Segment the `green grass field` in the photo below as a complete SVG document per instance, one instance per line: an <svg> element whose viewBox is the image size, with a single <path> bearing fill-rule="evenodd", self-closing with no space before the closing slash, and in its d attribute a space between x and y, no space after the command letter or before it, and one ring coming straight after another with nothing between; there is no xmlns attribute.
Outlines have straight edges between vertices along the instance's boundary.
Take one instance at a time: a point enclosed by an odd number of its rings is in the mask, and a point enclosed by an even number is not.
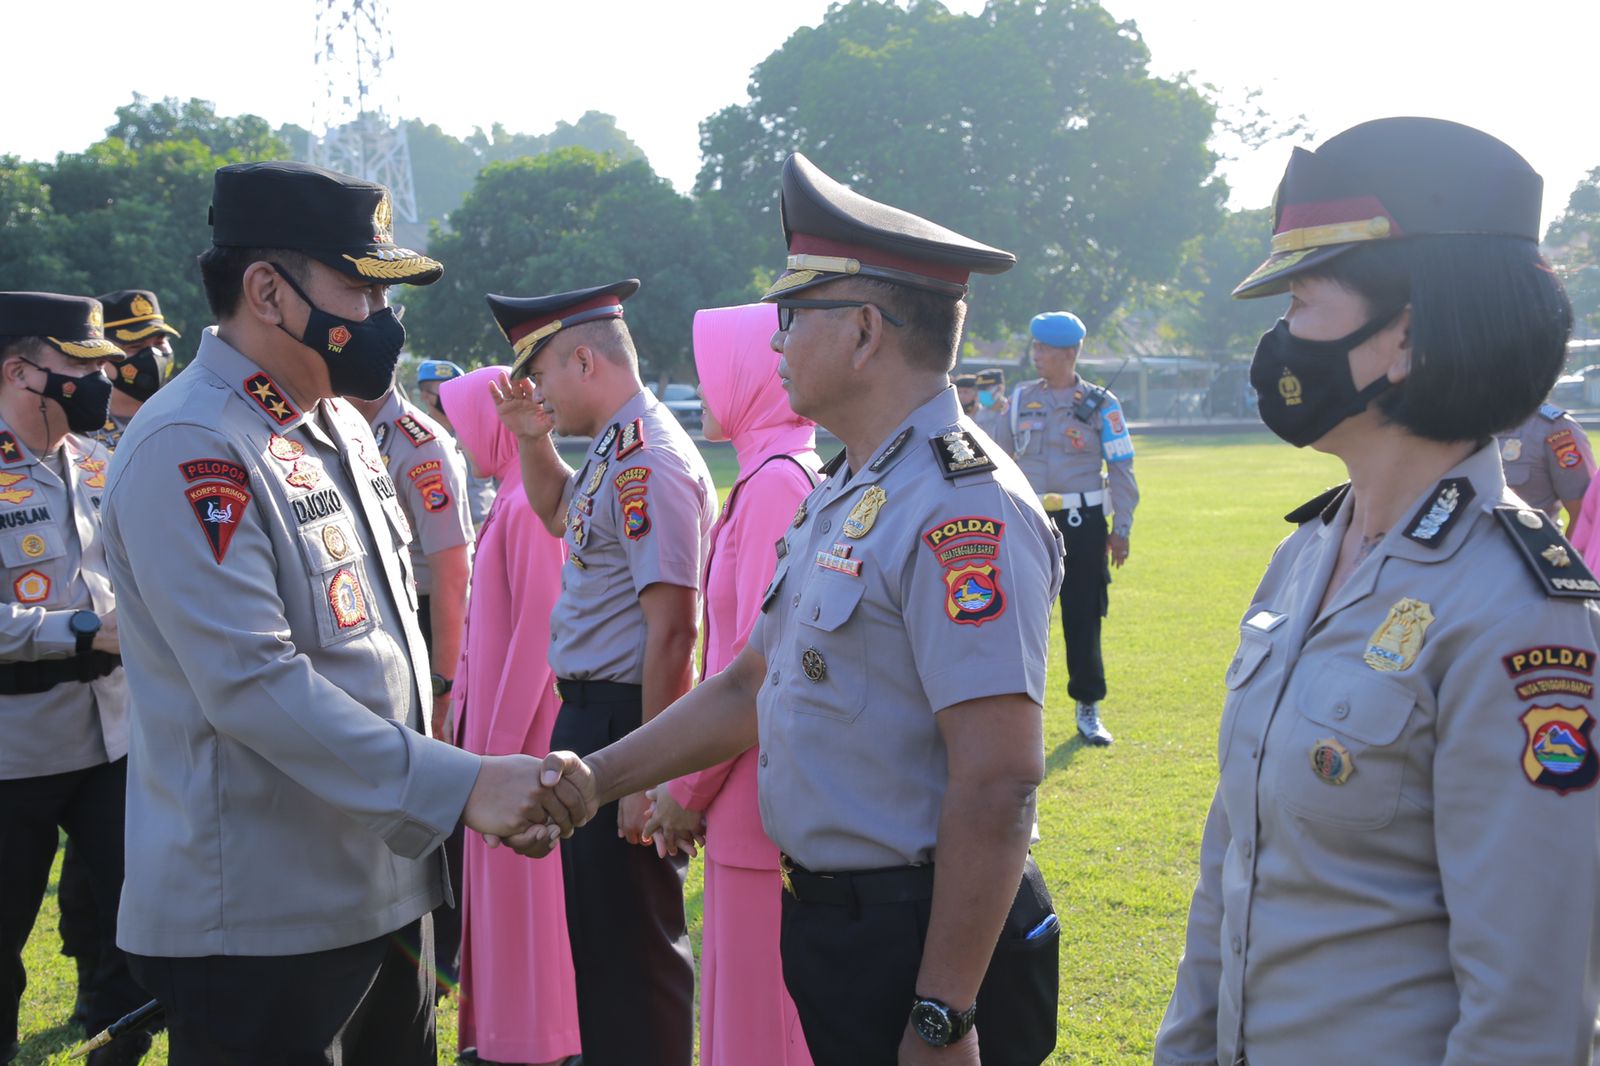
<svg viewBox="0 0 1600 1066"><path fill-rule="evenodd" d="M1047 777L1041 792L1039 863L1047 875L1062 923L1059 1042L1051 1063L1146 1064L1181 949L1184 919L1195 873L1201 823L1215 780L1215 732L1221 705L1221 674L1234 649L1237 620L1274 544L1289 531L1280 515L1343 476L1336 462L1314 453L1298 453L1260 434L1234 437L1140 438L1137 468L1143 498L1133 533L1131 560L1115 577L1104 640L1110 695L1102 709L1117 742L1108 749L1087 748L1076 737L1059 636L1054 634L1046 717ZM58 955L54 883L25 956L31 979L22 1012L22 1064L62 1063L80 1035L63 1024L71 1010L74 976L70 961ZM440 1011L441 1064L455 1059L454 1003L447 997ZM714 448L706 457L724 490L733 474L731 451ZM691 874L691 913L698 938L699 880ZM164 1037L145 1062L165 1066Z"/></svg>

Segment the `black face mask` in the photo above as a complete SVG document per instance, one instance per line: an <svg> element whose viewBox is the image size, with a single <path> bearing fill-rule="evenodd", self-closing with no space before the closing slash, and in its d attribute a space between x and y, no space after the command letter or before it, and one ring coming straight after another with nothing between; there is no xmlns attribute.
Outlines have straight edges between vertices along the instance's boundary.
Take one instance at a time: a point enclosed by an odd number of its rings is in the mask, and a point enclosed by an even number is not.
<svg viewBox="0 0 1600 1066"><path fill-rule="evenodd" d="M150 399L161 386L172 358L155 347L146 347L119 364L112 382L116 389L142 403Z"/></svg>
<svg viewBox="0 0 1600 1066"><path fill-rule="evenodd" d="M309 307L310 313L302 336L296 337L279 323L279 328L305 346L321 355L328 367L331 387L336 395L372 400L380 399L390 388L397 363L407 335L393 308L387 307L359 321L340 318L318 308L282 267L273 264L278 273Z"/></svg>
<svg viewBox="0 0 1600 1066"><path fill-rule="evenodd" d="M1376 317L1350 334L1336 340L1314 341L1294 336L1283 319L1260 339L1249 372L1250 383L1258 393L1260 416L1269 429L1285 441L1299 448L1314 443L1346 419L1358 414L1392 385L1385 374L1359 391L1354 384L1348 357L1350 352L1390 324L1398 312Z"/></svg>
<svg viewBox="0 0 1600 1066"><path fill-rule="evenodd" d="M78 434L86 434L103 428L108 418L112 386L110 379L101 370L79 378L57 373L30 361L29 365L46 373L46 383L43 390L29 390L60 405L66 417L69 431Z"/></svg>

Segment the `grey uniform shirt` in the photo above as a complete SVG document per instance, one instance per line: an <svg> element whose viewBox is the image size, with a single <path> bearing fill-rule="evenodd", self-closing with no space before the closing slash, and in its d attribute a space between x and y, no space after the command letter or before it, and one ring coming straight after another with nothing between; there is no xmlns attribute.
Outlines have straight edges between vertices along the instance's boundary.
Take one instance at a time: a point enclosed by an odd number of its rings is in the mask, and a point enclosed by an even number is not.
<svg viewBox="0 0 1600 1066"><path fill-rule="evenodd" d="M998 407L985 408L980 404L971 416L972 421L991 439L998 441L1001 430L1001 424L1009 419L1009 408L1002 410Z"/></svg>
<svg viewBox="0 0 1600 1066"><path fill-rule="evenodd" d="M407 554L408 526L365 420L341 400L300 412L266 373L207 329L195 362L147 403L115 454L104 504L108 560L121 598L121 632L131 694L126 866L117 940L129 952L158 956L299 954L349 945L387 934L433 909L446 895L441 843L457 823L476 778L479 757L427 738L405 724L424 721L426 666Z"/></svg>
<svg viewBox="0 0 1600 1066"><path fill-rule="evenodd" d="M646 627L638 596L652 583L699 589L716 509L716 492L704 460L668 408L643 389L616 412L564 489L566 563L562 570L562 589L551 623L551 667L558 678L640 684L643 678Z"/></svg>
<svg viewBox="0 0 1600 1066"><path fill-rule="evenodd" d="M1019 692L1043 705L1050 612L1062 578L1062 550L1056 531L1013 462L982 447L959 408L953 387L924 404L888 436L878 454L851 477L838 471L808 496L781 546L775 575L749 642L766 658L767 678L758 696L760 809L767 834L794 861L813 871L861 870L932 861L948 771L936 712L967 700ZM971 472L948 479L940 450L949 448Z"/></svg>
<svg viewBox="0 0 1600 1066"><path fill-rule="evenodd" d="M1134 450L1118 399L1106 389L1104 404L1085 422L1072 413L1093 386L1078 378L1072 389L1049 389L1041 378L1019 384L1011 397L1007 417L1001 420L994 439L1015 460L1036 493L1082 493L1100 491L1109 485L1113 533L1128 537L1139 495L1132 468Z"/></svg>
<svg viewBox="0 0 1600 1066"><path fill-rule="evenodd" d="M393 389L372 424L372 432L414 533L410 553L419 595L432 595L432 577L426 556L454 547L474 543L475 533L469 507L464 459L446 430Z"/></svg>
<svg viewBox="0 0 1600 1066"><path fill-rule="evenodd" d="M1496 437L1508 486L1530 505L1553 516L1558 513L1564 500L1582 500L1596 466L1589 441L1581 426L1563 409L1547 403L1517 428Z"/></svg>
<svg viewBox="0 0 1600 1066"><path fill-rule="evenodd" d="M1529 569L1494 507L1509 503L1511 523L1543 521L1506 490L1495 449L1481 448L1425 494L1319 612L1353 506L1347 498L1331 505L1282 542L1243 618L1237 653L1228 668L1219 743L1220 781L1205 827L1183 961L1154 1053L1161 1066L1232 1064L1241 1053L1255 1066L1297 1066L1302 1063L1589 1064L1600 985L1600 805L1591 711L1600 614L1594 600L1551 598ZM1551 549L1553 575L1579 574L1582 568Z"/></svg>
<svg viewBox="0 0 1600 1066"><path fill-rule="evenodd" d="M71 657L77 641L67 622L78 609L105 615L117 607L107 570L100 513L110 455L91 439L68 434L53 460L65 477L35 455L0 421L0 662L15 663ZM94 682L67 681L41 693L0 696L0 779L28 778L78 770L121 758L127 751L125 672L120 668Z"/></svg>

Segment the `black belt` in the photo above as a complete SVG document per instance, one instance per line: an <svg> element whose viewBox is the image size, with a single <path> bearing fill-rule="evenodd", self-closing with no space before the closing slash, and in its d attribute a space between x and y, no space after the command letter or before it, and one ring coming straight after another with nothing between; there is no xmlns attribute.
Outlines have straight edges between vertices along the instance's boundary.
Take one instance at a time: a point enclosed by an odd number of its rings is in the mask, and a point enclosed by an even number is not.
<svg viewBox="0 0 1600 1066"><path fill-rule="evenodd" d="M60 684L71 682L88 682L108 675L121 665L121 656L92 649L84 656L73 655L64 659L0 663L0 695L25 695L46 692Z"/></svg>
<svg viewBox="0 0 1600 1066"><path fill-rule="evenodd" d="M642 703L642 686L608 681L558 679L556 683L557 695L565 702L576 705Z"/></svg>
<svg viewBox="0 0 1600 1066"><path fill-rule="evenodd" d="M855 907L866 905L897 903L927 900L933 898L934 868L932 864L859 871L816 873L797 866L785 855L780 858L781 875L786 889L799 903Z"/></svg>

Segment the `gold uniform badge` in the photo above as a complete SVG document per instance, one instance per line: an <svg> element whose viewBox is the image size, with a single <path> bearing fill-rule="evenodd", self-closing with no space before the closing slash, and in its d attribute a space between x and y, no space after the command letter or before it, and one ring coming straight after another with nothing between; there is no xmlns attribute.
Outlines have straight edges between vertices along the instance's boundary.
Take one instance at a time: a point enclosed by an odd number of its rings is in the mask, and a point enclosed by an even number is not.
<svg viewBox="0 0 1600 1066"><path fill-rule="evenodd" d="M1423 646L1426 630L1435 619L1428 604L1412 598L1405 598L1392 605L1386 618L1373 633L1363 657L1367 665L1373 669L1384 672L1402 671L1410 667Z"/></svg>

